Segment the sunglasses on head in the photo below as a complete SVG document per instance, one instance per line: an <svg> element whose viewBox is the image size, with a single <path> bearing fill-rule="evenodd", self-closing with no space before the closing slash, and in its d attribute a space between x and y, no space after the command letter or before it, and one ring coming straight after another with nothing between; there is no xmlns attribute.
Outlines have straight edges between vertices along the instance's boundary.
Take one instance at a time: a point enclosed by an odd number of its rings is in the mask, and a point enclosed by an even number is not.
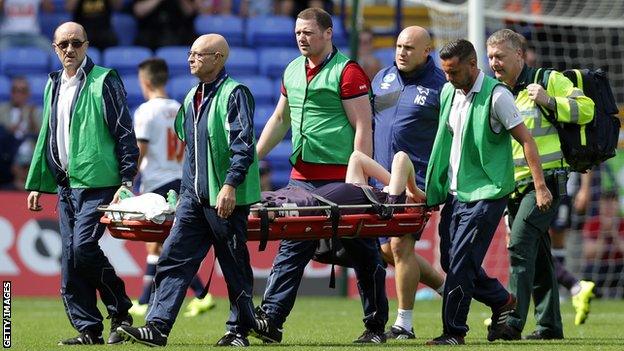
<svg viewBox="0 0 624 351"><path fill-rule="evenodd" d="M73 48L77 49L81 48L87 41L73 40L66 40L56 43L55 45L62 50L66 50L69 46L70 44Z"/></svg>

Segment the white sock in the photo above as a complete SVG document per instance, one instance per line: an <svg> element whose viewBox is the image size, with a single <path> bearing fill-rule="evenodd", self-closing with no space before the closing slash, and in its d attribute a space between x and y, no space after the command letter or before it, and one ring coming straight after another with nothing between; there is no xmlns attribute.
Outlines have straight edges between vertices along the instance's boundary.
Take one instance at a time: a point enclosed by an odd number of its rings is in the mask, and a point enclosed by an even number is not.
<svg viewBox="0 0 624 351"><path fill-rule="evenodd" d="M394 324L395 326L399 326L408 331L412 330L412 323L413 313L411 309L409 310L397 309L398 312L396 320Z"/></svg>
<svg viewBox="0 0 624 351"><path fill-rule="evenodd" d="M444 280L441 285L436 289L434 290L441 296L443 296L444 292L444 288L445 282Z"/></svg>
<svg viewBox="0 0 624 351"><path fill-rule="evenodd" d="M574 296L578 294L581 290L582 288L579 282L577 282L570 290L571 295Z"/></svg>

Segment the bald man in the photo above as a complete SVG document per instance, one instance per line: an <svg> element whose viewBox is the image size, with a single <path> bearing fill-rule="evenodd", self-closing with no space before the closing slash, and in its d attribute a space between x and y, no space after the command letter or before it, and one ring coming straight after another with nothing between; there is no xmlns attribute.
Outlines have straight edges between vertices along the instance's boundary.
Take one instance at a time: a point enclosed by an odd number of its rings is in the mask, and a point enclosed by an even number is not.
<svg viewBox="0 0 624 351"><path fill-rule="evenodd" d="M229 52L229 47L222 35L208 34L199 37L192 45L188 58L191 74L199 78L200 83L189 91L175 119L175 130L179 139L185 142L184 162L180 197L173 227L165 242L157 265L154 279L155 289L146 319L146 325L139 328L123 326L118 329L119 333L128 340L151 346L165 346L189 285L212 245L227 285L230 302L230 316L226 324L227 333L217 342L216 346L249 346L247 336L255 324L252 297L253 276L246 244L247 220L249 205L260 200L259 173L253 133L254 101L249 89L229 77L224 68Z"/></svg>
<svg viewBox="0 0 624 351"><path fill-rule="evenodd" d="M137 171L138 149L122 83L117 73L113 70L95 65L87 55L88 40L84 28L77 23L66 22L55 30L53 46L63 68L50 74L44 94L43 123L35 149L25 188L31 191L28 197L28 208L32 211L40 211L39 197L41 193L57 193L60 232L62 238L61 279L61 294L70 323L81 334L76 337L61 341L60 345L102 344L103 318L97 307L97 291L111 319L111 332L108 339L109 345L123 342L115 330L122 325L131 325L132 319L128 313L131 303L125 292L125 286L97 243L105 231L99 220L101 214L96 207L111 202L123 188L130 189Z"/></svg>
<svg viewBox="0 0 624 351"><path fill-rule="evenodd" d="M412 162L416 173L416 183L423 190L427 166L438 124L439 102L439 94L445 82L444 73L436 66L430 55L431 49L431 40L427 31L422 27L412 26L404 29L399 35L396 43L395 64L381 70L372 81L374 130L374 159L389 171L395 154L400 151L406 152ZM398 307L397 319L385 336L390 339L411 339L415 338L412 326L412 312L415 295L419 280L441 293L443 288L443 279L425 259L414 253L415 242L420 238L420 232L400 237L380 238L380 242L384 259L388 263L394 265Z"/></svg>

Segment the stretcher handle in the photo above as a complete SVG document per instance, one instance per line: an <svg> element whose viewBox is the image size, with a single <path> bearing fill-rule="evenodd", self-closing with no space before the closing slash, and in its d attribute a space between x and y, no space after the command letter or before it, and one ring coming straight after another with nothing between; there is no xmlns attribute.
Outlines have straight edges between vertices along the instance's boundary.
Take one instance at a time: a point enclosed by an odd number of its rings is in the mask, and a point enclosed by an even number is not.
<svg viewBox="0 0 624 351"><path fill-rule="evenodd" d="M267 211L308 211L327 210L331 210L332 206L304 206L302 207L254 207L250 208L250 211L259 211L263 209ZM374 205L370 204L360 204L356 205L338 205L338 209L372 209ZM426 203L415 203L411 204L385 204L385 206L390 207L404 208L409 207L426 207Z"/></svg>

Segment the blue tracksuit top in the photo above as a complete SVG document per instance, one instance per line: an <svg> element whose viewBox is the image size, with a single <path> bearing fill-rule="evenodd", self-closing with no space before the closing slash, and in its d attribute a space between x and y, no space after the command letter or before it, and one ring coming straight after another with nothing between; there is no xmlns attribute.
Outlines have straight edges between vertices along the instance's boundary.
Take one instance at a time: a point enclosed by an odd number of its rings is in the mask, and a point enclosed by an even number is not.
<svg viewBox="0 0 624 351"><path fill-rule="evenodd" d="M446 82L443 71L435 66L433 59L429 56L423 68L409 74L401 73L395 65L382 69L374 78L372 82L373 99L374 159L389 171L395 152L402 151L408 154L415 168L417 185L424 190L427 167L438 125L440 104L439 97L442 87Z"/></svg>

